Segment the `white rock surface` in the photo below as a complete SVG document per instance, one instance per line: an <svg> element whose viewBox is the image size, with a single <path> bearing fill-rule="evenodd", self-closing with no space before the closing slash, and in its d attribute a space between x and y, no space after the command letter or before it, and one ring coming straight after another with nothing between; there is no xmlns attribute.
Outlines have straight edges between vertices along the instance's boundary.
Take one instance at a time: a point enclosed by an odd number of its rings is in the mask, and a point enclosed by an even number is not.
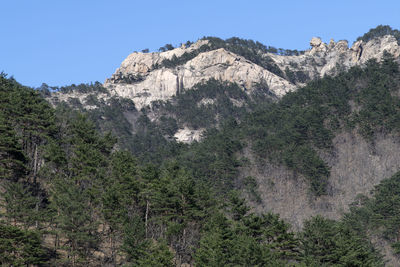
<svg viewBox="0 0 400 267"><path fill-rule="evenodd" d="M210 43L206 40L200 40L189 47L183 46L169 51L158 53L133 53L127 57L113 75L105 81L104 86L110 90L111 94L132 99L138 109L158 100L167 100L183 89L190 89L196 84L212 79L237 83L250 94L259 82L266 84L271 92L280 97L304 84L297 81L293 84L285 77L280 77L256 64L242 57L222 48L201 53L184 64L171 68L161 68L157 67L163 60L181 56L186 52L192 52ZM400 54L400 49L395 38L389 35L380 38L376 38L366 43L359 41L354 43L350 49L347 40L335 42L332 38L328 46L319 38L315 37L310 40L311 49L298 56L285 56L268 53L259 55L270 57L283 72L287 69L295 73L301 72L311 79L322 77L326 75L333 75L340 71L345 70L355 65L363 64L371 58L382 59L384 49L398 58ZM139 77L135 82L125 82L120 77Z"/></svg>
<svg viewBox="0 0 400 267"><path fill-rule="evenodd" d="M282 96L287 92L295 89L295 85L263 68L241 57L222 48L215 50L202 53L182 65L172 69L168 68L157 69L149 71L151 64L159 63L160 58L155 58L156 53L148 54L140 54L136 53L125 60L117 72L123 71L132 75L145 74L137 70L147 71L145 79L139 82L130 84L124 83L115 83L110 79L105 82L104 86L110 90L112 94L132 99L135 103L136 107L139 109L157 100L168 100L178 92L184 88L190 88L199 83L203 83L211 79L226 81L237 83L250 92L256 84L264 82L268 84L270 90L278 96ZM130 64L128 59L133 60ZM174 51L175 49L164 53L166 53Z"/></svg>
<svg viewBox="0 0 400 267"><path fill-rule="evenodd" d="M97 107L98 106L90 105L88 102L88 98L92 96L94 96L94 93L84 93L76 92L64 93L60 91L58 92L53 92L50 97L47 98L51 105L55 107L58 103L65 102L70 102L71 99L76 99L83 105L86 110L96 109ZM100 93L95 95L96 99L97 98L107 103L111 96L105 93Z"/></svg>
<svg viewBox="0 0 400 267"><path fill-rule="evenodd" d="M113 77L117 77L119 73L126 74L146 74L152 70L156 64L160 64L163 60L167 59L171 59L174 55L178 57L187 52L189 53L198 49L202 46L208 44L208 40L200 40L187 48L183 46L165 52L159 53L147 53L135 52L131 54L122 62L120 67L116 71L111 78L106 80L106 84L108 82L112 83Z"/></svg>
<svg viewBox="0 0 400 267"><path fill-rule="evenodd" d="M200 100L197 104L198 107L210 105L213 105L215 102L215 100L210 98L204 98Z"/></svg>
<svg viewBox="0 0 400 267"><path fill-rule="evenodd" d="M196 129L196 130L185 127L186 128L180 129L175 133L174 138L178 141L184 143L191 143L194 141L198 141L200 140L205 129Z"/></svg>
<svg viewBox="0 0 400 267"><path fill-rule="evenodd" d="M306 51L303 55L295 56L269 55L282 70L288 69L295 72L297 71L301 71L305 73L312 79L322 77L325 75L333 75L343 70L346 70L353 66L365 64L370 59L374 58L378 61L381 60L385 50L390 53L397 59L400 55L400 48L396 40L393 36L388 35L383 37L374 39L366 43L359 41L355 42L350 49L347 40L341 40L335 43L332 38L329 45L324 44L320 39L315 37L310 41L311 49Z"/></svg>

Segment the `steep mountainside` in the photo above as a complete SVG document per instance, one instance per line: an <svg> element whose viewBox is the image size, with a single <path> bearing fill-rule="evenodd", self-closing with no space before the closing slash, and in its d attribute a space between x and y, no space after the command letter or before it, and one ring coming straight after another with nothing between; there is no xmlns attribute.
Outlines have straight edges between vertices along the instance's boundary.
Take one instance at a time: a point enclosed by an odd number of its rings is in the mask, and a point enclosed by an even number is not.
<svg viewBox="0 0 400 267"><path fill-rule="evenodd" d="M260 163L255 162L251 153L245 154L253 160L253 164L243 170L242 175L256 177L258 184L261 202L252 204L258 212L272 211L279 214L296 228L300 230L305 220L311 216L318 215L333 219L340 219L343 214L348 211L350 205L358 195L369 195L372 189L382 180L395 174L400 168L400 140L398 136L379 135L372 145L355 132L342 132L333 139L333 154L321 155L330 168L330 175L327 186L329 192L325 195L320 197L311 196L308 192L309 185L303 175L297 173L283 165L277 165L267 161Z"/></svg>
<svg viewBox="0 0 400 267"><path fill-rule="evenodd" d="M160 101L172 101L181 94L189 89L196 89L200 85L212 80L237 84L253 101L264 101L265 97L275 100L280 98L288 92L296 90L310 81L328 75L334 75L353 66L364 65L368 60L373 59L380 61L385 51L398 58L400 54L400 48L396 38L392 35L386 34L370 38L360 39L349 48L347 41L342 40L335 43L332 39L328 45L324 43L318 38L314 37L310 42L311 49L304 51L279 50L265 46L257 42L235 38L224 40L212 37L203 38L195 43L188 43L176 48L168 46L170 50L162 52L150 53L134 52L127 57L113 75L105 81L103 90L97 86L95 90L81 90L73 87L53 93L47 97L53 105L63 102L82 109L95 111L102 106L110 106L118 99L128 99L134 106L136 111L147 108ZM186 123L178 123L175 132L168 134L169 138L174 138L182 142L191 142L195 140L200 140L203 129L192 128ZM131 109L123 113L132 132L135 132L136 118L140 116ZM160 112L150 111L150 121L160 121ZM209 98L205 97L194 104L205 106L211 103ZM243 101L231 98L232 104L238 106L248 106ZM128 128L124 134L129 135Z"/></svg>
<svg viewBox="0 0 400 267"><path fill-rule="evenodd" d="M188 47L184 46L169 51L158 53L140 53L136 52L128 56L122 63L120 68L104 83L104 87L108 89L112 94L132 99L138 109L154 101L170 99L184 89L188 89L199 83L203 83L212 78L217 80L226 81L239 84L242 88L250 93L263 83L275 96L280 97L307 81L327 75L331 75L355 65L364 64L367 60L374 58L380 60L385 50L392 54L397 58L400 54L400 48L396 40L393 36L388 35L383 37L374 39L367 42L357 41L349 49L347 41L340 41L336 43L332 40L328 45L322 42L320 38L313 37L310 43L312 48L300 55L286 56L255 50L257 57L270 60L271 64L279 68L275 71L252 61L244 56L239 55L229 51L229 47L218 48L210 40L204 39L197 42ZM162 64L168 60L177 64ZM193 55L193 58L185 55Z"/></svg>
<svg viewBox="0 0 400 267"><path fill-rule="evenodd" d="M106 83L73 85L57 88L44 85L38 90L25 87L1 72L0 80L0 265L15 266L307 266L400 266L400 97L399 32L387 26L379 26L359 38L350 50L345 40L326 45L314 37L309 51L284 50L237 38L222 40L211 36L178 48L167 45L158 53L133 53Z"/></svg>

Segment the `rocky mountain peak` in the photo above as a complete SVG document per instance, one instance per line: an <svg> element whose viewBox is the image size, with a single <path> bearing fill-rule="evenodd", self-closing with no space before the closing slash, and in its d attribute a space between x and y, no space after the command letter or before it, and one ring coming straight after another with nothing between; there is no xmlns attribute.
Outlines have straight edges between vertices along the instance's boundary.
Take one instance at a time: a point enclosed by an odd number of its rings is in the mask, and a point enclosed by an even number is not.
<svg viewBox="0 0 400 267"><path fill-rule="evenodd" d="M328 46L324 43L322 41L319 37L313 37L310 42L310 46L313 48L310 50L310 54L313 54L319 52L326 52L328 48Z"/></svg>
<svg viewBox="0 0 400 267"><path fill-rule="evenodd" d="M168 51L162 52L150 53L134 52L127 57L121 64L121 65L111 77L112 78L107 79L105 83L121 83L133 75L145 75L149 72L157 68L157 66L165 60L170 60L174 57L179 57L186 53L190 53L197 50L202 46L208 44L208 40L200 40L186 48L185 43L180 47Z"/></svg>
<svg viewBox="0 0 400 267"><path fill-rule="evenodd" d="M267 83L271 91L279 97L296 87L284 78L277 75L246 59L223 48L212 50L206 48L204 52L199 52L200 48L208 45L208 40L200 40L187 48L181 47L166 52L150 53L133 53L126 58L114 74L104 84L113 94L132 99L139 109L144 106L149 104L153 101L160 100L167 100L177 93L184 89L188 89L199 83L202 83L212 79L237 83L242 86L244 90L251 90L255 88L257 84ZM185 55L189 59L173 66L163 66L165 61L179 61Z"/></svg>
<svg viewBox="0 0 400 267"><path fill-rule="evenodd" d="M390 35L375 38L367 42L361 40L356 42L349 48L348 41L342 40L335 42L332 38L328 45L317 37L313 37L310 42L310 49L299 55L282 55L260 51L256 52L256 56L268 63L271 68L263 66L254 60L254 57L245 57L229 51L229 47L219 48L211 45L210 41L206 39L200 40L188 46L184 45L168 51L151 53L134 52L127 57L113 75L105 81L104 86L114 95L132 99L138 109L158 100L167 100L184 89L190 89L196 84L205 82L210 79L214 79L239 84L246 92L251 93L262 85L268 88L271 94L280 97L308 81L326 75L333 75L340 71L345 70L355 65L363 64L371 58L381 59L385 50L398 58L400 54L400 48L395 38Z"/></svg>

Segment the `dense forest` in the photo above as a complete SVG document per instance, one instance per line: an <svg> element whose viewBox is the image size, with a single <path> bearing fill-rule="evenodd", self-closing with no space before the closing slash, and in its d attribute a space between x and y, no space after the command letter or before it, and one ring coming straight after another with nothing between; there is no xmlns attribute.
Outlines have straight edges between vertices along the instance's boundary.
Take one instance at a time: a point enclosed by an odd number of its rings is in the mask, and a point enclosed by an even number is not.
<svg viewBox="0 0 400 267"><path fill-rule="evenodd" d="M168 102L160 102L139 111L130 100L113 98L107 103L95 98L90 101L99 108L86 111L79 102L58 103L54 109L44 98L53 90L108 93L99 83L58 88L43 87L37 90L26 87L2 73L0 80L0 263L5 266L174 266L184 264L199 266L385 266L382 251L374 245L373 238L377 236L387 241L396 255L400 254L400 201L400 172L382 181L369 196L360 195L341 220L331 220L318 216L309 218L301 231L295 232L278 214L253 212L242 193L247 190L255 200L259 199L255 179L238 177L239 168L248 162L240 152L247 147L261 160L266 159L307 177L310 195L320 197L327 193L326 184L330 177L330 167L320 156L320 152L332 153L332 139L338 132L354 130L372 145L377 134L400 136L400 68L389 53L381 62L370 61L363 67L355 67L334 77L326 77L309 83L295 92L289 93L279 101L258 95L249 95L236 85L212 80L193 89L183 91ZM182 125L205 129L202 141L189 144L178 143L171 136ZM223 43L240 54L272 49L253 42L233 39ZM202 99L214 99L212 104L197 105ZM151 113L164 114L157 120L149 120ZM126 118L128 113L135 117L133 126ZM208 38L216 46L221 46L218 39Z"/></svg>

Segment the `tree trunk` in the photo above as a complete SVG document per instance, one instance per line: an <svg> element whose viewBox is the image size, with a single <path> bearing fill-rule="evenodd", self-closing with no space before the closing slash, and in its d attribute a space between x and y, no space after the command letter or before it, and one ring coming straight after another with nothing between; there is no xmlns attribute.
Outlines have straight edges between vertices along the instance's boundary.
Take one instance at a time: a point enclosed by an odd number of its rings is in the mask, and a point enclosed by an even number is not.
<svg viewBox="0 0 400 267"><path fill-rule="evenodd" d="M33 176L34 176L33 179L34 184L36 184L37 180L37 176L38 164L38 153L37 144L35 144L34 153L34 158L33 173L34 171Z"/></svg>
<svg viewBox="0 0 400 267"><path fill-rule="evenodd" d="M54 245L54 250L56 253L58 246L58 235L56 232L55 236Z"/></svg>
<svg viewBox="0 0 400 267"><path fill-rule="evenodd" d="M116 266L115 245L114 231L111 228L110 230L110 239L111 253L111 257L113 265L114 266Z"/></svg>
<svg viewBox="0 0 400 267"><path fill-rule="evenodd" d="M146 200L146 206L145 221L145 237L148 238L148 220L149 206L149 202L150 201Z"/></svg>

